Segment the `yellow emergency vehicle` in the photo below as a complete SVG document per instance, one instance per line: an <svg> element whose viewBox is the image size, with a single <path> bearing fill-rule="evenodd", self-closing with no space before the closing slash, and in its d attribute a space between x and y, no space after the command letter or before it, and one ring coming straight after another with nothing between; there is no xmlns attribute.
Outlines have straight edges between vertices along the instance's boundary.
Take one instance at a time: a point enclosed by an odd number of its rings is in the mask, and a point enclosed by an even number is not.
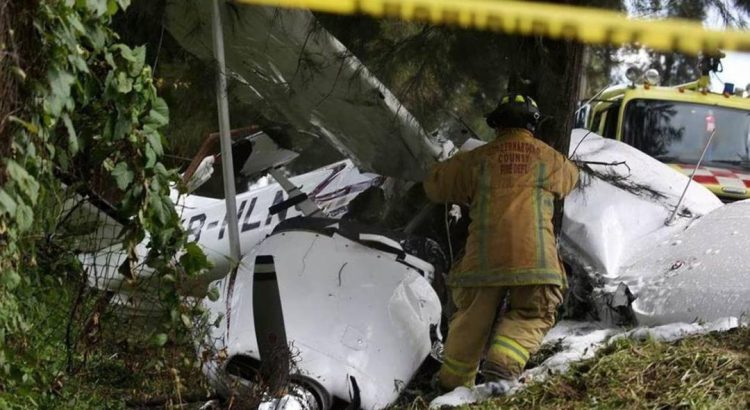
<svg viewBox="0 0 750 410"><path fill-rule="evenodd" d="M610 87L599 93L583 107L578 119L579 125L605 137L618 139L689 175L695 170L693 180L704 185L725 202L729 202L750 197L750 98L745 98L746 91L731 84L726 84L723 94L708 91L709 74L720 66L720 59L716 57L704 57L701 64L702 75L700 79L683 85L668 87L658 85L659 75L655 70L648 70L642 77L636 69L629 69L626 75L631 84ZM704 159L698 165L702 154Z"/></svg>

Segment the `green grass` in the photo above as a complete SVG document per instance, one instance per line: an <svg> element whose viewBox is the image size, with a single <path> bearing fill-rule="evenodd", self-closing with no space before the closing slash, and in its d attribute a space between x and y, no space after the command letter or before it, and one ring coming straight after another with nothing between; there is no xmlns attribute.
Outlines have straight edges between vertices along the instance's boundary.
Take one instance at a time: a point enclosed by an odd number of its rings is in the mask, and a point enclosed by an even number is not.
<svg viewBox="0 0 750 410"><path fill-rule="evenodd" d="M629 340L621 340L603 349L593 358L573 365L567 373L553 376L542 382L530 384L523 390L512 396L502 397L475 405L461 407L465 409L577 409L587 408L606 409L672 409L690 408L705 409L742 409L750 407L750 329L746 328L692 337L671 343L651 341L641 342ZM394 408L414 410L425 409L435 394L426 392L423 396L413 397L407 402L401 401Z"/></svg>
<svg viewBox="0 0 750 410"><path fill-rule="evenodd" d="M534 384L513 396L498 399L473 407L479 409L510 408L548 408L553 409L604 408L662 409L667 408L714 408L718 409L747 408L750 403L750 329L744 328L725 332L687 338L673 343L664 343L652 341L642 342L622 340L604 349L594 358L578 364L565 374L553 377L542 383Z"/></svg>

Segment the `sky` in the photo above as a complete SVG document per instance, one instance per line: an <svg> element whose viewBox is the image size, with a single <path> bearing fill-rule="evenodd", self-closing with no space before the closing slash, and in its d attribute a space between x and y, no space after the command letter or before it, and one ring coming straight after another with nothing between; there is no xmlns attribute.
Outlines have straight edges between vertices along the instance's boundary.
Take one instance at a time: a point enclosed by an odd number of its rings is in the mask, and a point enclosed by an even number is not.
<svg viewBox="0 0 750 410"><path fill-rule="evenodd" d="M711 78L711 90L717 92L722 92L724 88L724 82L733 83L736 87L745 88L750 81L750 53L729 52L725 50L726 56L722 61L724 69L722 73L719 73ZM723 30L728 28L724 20L714 6L708 9L707 16L703 24L706 29L713 30ZM615 76L616 82L625 82L624 73L627 66L641 62L646 59L646 53L644 51L638 55L623 55L624 59L624 63L619 67L615 69ZM730 0L717 0L725 5L724 6L733 11L734 17L737 21L743 21L746 25L750 24L750 17L733 7ZM647 16L637 15L636 9L634 5L634 0L626 0L625 3L628 14L633 17L644 18L659 18L664 16L651 15Z"/></svg>
<svg viewBox="0 0 750 410"><path fill-rule="evenodd" d="M717 76L723 82L733 83L736 87L745 88L748 83L750 83L750 53L726 52L726 57L722 59L723 71L722 73L718 73ZM723 84L715 78L712 78L712 90L719 92L723 91Z"/></svg>
<svg viewBox="0 0 750 410"><path fill-rule="evenodd" d="M737 87L745 88L750 81L750 53L730 52L726 52L726 56L722 61L724 72L716 74L720 81L713 77L711 87L713 91L720 92L724 91L722 82L732 83ZM715 9L709 9L708 17L704 23L707 28L717 30L727 29L726 25ZM737 19L742 19L746 21L747 16L737 15Z"/></svg>
<svg viewBox="0 0 750 410"><path fill-rule="evenodd" d="M750 53L746 53L725 51L726 57L722 59L723 72L711 77L711 90L715 92L722 92L724 89L724 83L732 83L736 87L745 88L750 82ZM638 65L647 59L647 53L643 50L640 54L620 55L623 60L623 64L615 69L614 76L616 82L626 82L624 75L626 68L632 64ZM706 19L703 23L704 27L710 30L722 30L727 29L726 23L721 17L715 8L709 8ZM744 21L746 24L750 24L750 19L739 11L735 10L735 19ZM633 0L626 0L626 7L630 15L635 17L635 10L633 6ZM720 0L731 10L733 9L727 0ZM653 18L658 16L637 16L640 17Z"/></svg>

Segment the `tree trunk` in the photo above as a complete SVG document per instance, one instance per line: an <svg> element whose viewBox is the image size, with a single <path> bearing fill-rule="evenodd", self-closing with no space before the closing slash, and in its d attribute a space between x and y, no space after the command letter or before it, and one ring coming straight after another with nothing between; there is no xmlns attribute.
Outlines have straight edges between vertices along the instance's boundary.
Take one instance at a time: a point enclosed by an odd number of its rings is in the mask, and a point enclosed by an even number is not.
<svg viewBox="0 0 750 410"><path fill-rule="evenodd" d="M33 16L37 6L37 1L27 0L22 1L12 0L0 0L0 47L0 66L0 159L7 158L11 153L14 128L9 120L10 116L23 117L23 102L25 98L23 88L24 77L36 75L40 70L32 67L31 61L36 51L34 47L36 42L34 37ZM0 187L5 183L5 171L0 173Z"/></svg>
<svg viewBox="0 0 750 410"><path fill-rule="evenodd" d="M566 155L574 118L574 112L578 104L581 78L583 73L582 65L584 52L584 44L566 41L544 39L536 37L519 38L517 52L511 58L519 60L512 66L516 69L510 76L508 91L528 95L535 99L542 113L542 122L536 133L538 137Z"/></svg>
<svg viewBox="0 0 750 410"><path fill-rule="evenodd" d="M574 113L578 105L581 76L583 71L584 44L574 42L536 38L525 38L519 41L517 72L510 74L509 91L530 95L538 103L542 116L542 122L536 132L537 137L544 141L567 157L574 120ZM556 234L560 231L562 220L562 201L556 201L555 207L554 224Z"/></svg>

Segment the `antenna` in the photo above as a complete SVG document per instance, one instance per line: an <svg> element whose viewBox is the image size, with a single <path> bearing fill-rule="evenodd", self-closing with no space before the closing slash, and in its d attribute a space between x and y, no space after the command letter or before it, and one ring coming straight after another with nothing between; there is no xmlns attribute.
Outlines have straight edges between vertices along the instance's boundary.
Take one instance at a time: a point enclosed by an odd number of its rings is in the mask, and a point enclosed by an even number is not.
<svg viewBox="0 0 750 410"><path fill-rule="evenodd" d="M665 225L669 226L673 224L675 218L681 204L692 181L694 176L701 164L703 160L709 146L712 140L716 133L716 128L714 128L703 150L701 155L692 172L680 198L677 204L670 217L665 221Z"/></svg>

